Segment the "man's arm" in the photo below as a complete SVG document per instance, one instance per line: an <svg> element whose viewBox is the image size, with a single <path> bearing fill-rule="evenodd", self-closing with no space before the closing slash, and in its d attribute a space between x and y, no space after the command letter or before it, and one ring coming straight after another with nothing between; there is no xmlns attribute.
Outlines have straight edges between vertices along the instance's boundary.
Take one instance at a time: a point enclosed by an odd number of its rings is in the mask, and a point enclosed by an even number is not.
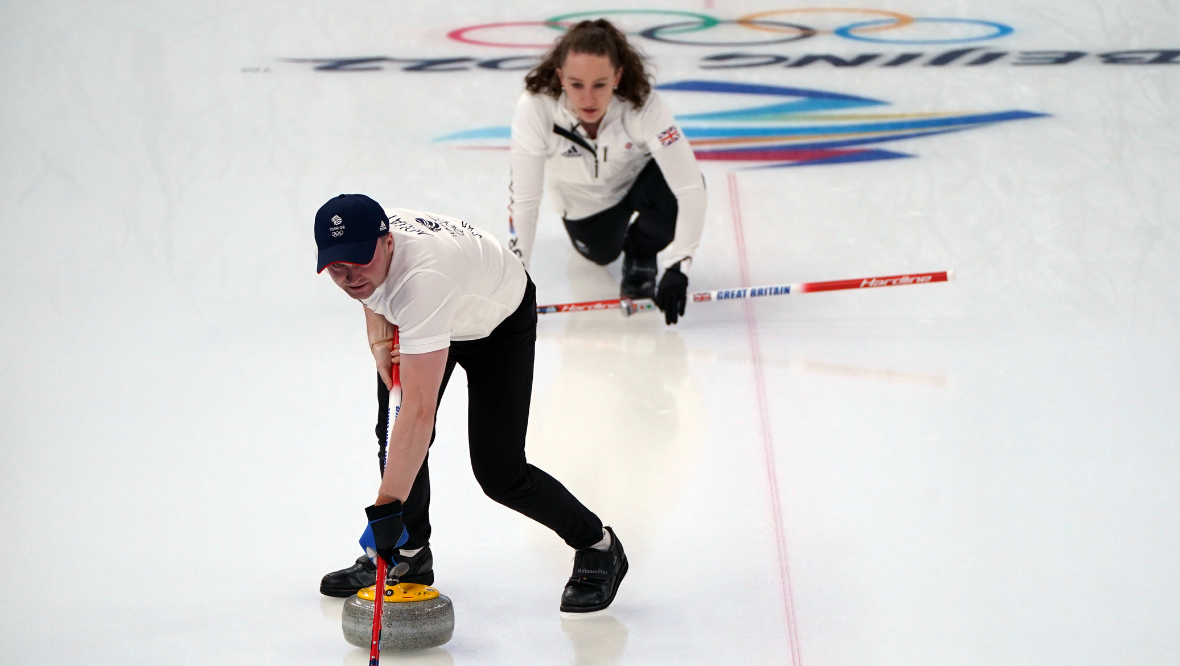
<svg viewBox="0 0 1180 666"><path fill-rule="evenodd" d="M384 317L363 306L365 314L368 340L379 374L388 389L392 387L391 365L395 362L395 357L392 339L394 335L395 326Z"/></svg>
<svg viewBox="0 0 1180 666"><path fill-rule="evenodd" d="M396 500L404 501L408 496L428 450L439 392L448 357L449 349L445 348L422 354L406 354L401 358L400 377L403 391L401 408L390 437L385 471L379 490L379 496L375 504L380 505Z"/></svg>

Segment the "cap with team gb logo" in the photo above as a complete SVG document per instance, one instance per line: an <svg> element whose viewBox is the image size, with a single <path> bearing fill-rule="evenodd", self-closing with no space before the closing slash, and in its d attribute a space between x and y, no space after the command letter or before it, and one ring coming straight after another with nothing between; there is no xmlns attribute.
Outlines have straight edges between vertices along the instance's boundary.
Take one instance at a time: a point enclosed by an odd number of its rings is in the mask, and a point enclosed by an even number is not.
<svg viewBox="0 0 1180 666"><path fill-rule="evenodd" d="M317 272L321 272L329 264L338 262L364 265L372 261L378 239L389 233L388 219L383 209L376 201L362 194L342 194L331 199L320 208L315 217L315 237L318 249Z"/></svg>

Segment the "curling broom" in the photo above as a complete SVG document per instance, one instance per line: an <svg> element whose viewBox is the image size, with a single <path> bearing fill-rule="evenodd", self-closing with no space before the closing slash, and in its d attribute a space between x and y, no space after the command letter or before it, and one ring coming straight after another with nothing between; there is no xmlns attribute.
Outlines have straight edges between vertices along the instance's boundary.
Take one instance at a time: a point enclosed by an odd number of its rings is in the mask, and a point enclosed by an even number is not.
<svg viewBox="0 0 1180 666"><path fill-rule="evenodd" d="M909 274L833 281L783 284L696 292L690 294L690 301L699 302L731 300L827 291L864 289L954 281L954 270L937 272ZM620 309L624 316L657 309L653 299L632 299L619 298L615 299L537 306L538 314Z"/></svg>

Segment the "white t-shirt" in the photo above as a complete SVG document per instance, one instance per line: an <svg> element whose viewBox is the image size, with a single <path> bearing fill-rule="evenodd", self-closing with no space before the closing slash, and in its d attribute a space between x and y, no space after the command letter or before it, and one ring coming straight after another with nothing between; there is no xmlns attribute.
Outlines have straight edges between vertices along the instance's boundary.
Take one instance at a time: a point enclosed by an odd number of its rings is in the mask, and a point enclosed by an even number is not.
<svg viewBox="0 0 1180 666"><path fill-rule="evenodd" d="M618 97L612 98L593 141L586 136L564 93L559 98L526 92L518 100L511 131L511 247L528 267L534 240L538 213L546 176L555 208L566 219L582 219L612 207L624 198L643 167L654 157L678 203L675 239L665 253L664 267L688 258L681 266L685 271L700 242L704 224L706 197L704 183L691 147L657 93L652 91L641 109ZM580 137L591 149L554 131L555 125Z"/></svg>
<svg viewBox="0 0 1180 666"><path fill-rule="evenodd" d="M447 348L451 342L484 338L519 307L527 285L527 277L520 261L491 235L455 218L404 209L387 209L394 246L387 279L362 304L399 327L401 354L420 354Z"/></svg>

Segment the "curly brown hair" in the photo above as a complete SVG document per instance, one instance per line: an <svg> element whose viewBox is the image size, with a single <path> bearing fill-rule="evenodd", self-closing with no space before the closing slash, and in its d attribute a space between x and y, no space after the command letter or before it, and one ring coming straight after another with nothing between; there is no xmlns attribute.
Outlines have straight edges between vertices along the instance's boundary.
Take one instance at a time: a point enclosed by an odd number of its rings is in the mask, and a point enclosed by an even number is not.
<svg viewBox="0 0 1180 666"><path fill-rule="evenodd" d="M539 65L525 76L526 88L530 93L547 94L557 99L562 93L561 83L556 70L561 67L569 52L607 56L614 67L623 70L615 95L630 102L637 108L642 107L651 91L652 86L643 55L627 41L625 34L604 18L592 21L584 20L571 27L558 39Z"/></svg>

